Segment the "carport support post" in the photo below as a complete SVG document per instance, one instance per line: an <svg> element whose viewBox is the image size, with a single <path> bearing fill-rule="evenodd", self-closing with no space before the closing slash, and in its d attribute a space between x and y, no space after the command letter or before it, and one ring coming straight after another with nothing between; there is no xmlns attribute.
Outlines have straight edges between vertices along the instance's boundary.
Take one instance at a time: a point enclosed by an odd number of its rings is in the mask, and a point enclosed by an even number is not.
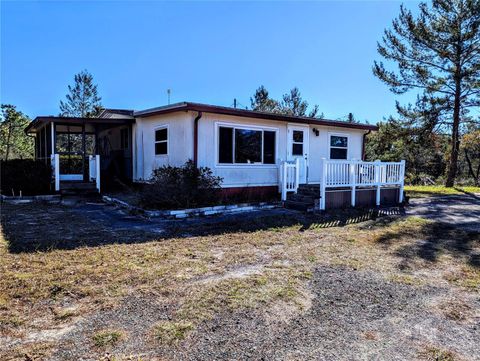
<svg viewBox="0 0 480 361"><path fill-rule="evenodd" d="M320 206L320 210L325 210L326 208L326 193L327 167L327 163L326 158L322 158L321 161L321 173L320 194L320 200L319 204Z"/></svg>
<svg viewBox="0 0 480 361"><path fill-rule="evenodd" d="M403 203L404 199L404 185L405 167L405 160L401 160L400 171L400 178L399 197L399 202L400 204Z"/></svg>
<svg viewBox="0 0 480 361"><path fill-rule="evenodd" d="M375 160L375 173L376 193L376 206L380 206L381 200L381 190L380 183L381 177L380 172L381 168L380 165L381 161L379 160Z"/></svg>

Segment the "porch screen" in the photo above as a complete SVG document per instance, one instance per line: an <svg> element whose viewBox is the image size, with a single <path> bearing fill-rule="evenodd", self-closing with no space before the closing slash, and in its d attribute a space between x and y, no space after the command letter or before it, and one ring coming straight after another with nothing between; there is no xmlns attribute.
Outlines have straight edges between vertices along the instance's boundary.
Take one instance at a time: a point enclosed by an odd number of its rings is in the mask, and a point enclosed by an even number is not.
<svg viewBox="0 0 480 361"><path fill-rule="evenodd" d="M218 142L218 161L222 164L275 164L275 144L276 132L264 130L250 129L227 127L219 127Z"/></svg>

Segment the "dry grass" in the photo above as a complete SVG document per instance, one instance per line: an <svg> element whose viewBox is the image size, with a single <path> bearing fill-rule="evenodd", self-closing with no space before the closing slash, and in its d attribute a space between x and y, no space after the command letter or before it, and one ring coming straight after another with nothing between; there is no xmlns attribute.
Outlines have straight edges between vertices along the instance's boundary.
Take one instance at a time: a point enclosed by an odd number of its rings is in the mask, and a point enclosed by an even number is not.
<svg viewBox="0 0 480 361"><path fill-rule="evenodd" d="M480 249L478 234L472 235L459 231L434 227L434 223L413 217L405 219L382 219L336 228L323 228L314 223L280 226L247 232L227 230L223 234L217 230L212 235L166 238L137 244L114 244L65 250L52 250L48 252L10 253L6 239L0 239L0 334L21 337L39 318L46 329L59 322L66 323L80 314L84 315L103 308L114 308L127 295L153 295L162 302L174 305L173 319L156 324L149 333L162 343L171 344L182 340L202 322L222 312L243 309L256 309L280 303L295 307L300 312L305 309L308 296L308 282L316 266L344 266L356 269L374 269L392 281L419 287L446 279L454 285L468 289L479 289L480 270L467 264L468 253L456 253L454 258L437 256L436 275L407 273L400 267L406 258L417 269L429 269L428 262L417 251L416 241L433 237L439 240L441 256L453 252L446 239L467 239L471 251ZM121 330L105 330L92 336L94 344L99 347L113 345L126 336ZM76 306L59 308L51 306L63 302ZM365 338L373 340L373 336L366 334Z"/></svg>

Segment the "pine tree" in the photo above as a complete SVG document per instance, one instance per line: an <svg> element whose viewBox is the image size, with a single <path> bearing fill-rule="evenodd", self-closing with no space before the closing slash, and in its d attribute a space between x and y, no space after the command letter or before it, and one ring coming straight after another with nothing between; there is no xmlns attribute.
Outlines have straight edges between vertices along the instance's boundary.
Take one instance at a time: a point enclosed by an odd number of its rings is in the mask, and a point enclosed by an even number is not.
<svg viewBox="0 0 480 361"><path fill-rule="evenodd" d="M317 118L323 118L323 113L319 113L319 106L314 104L314 106L307 115L308 106L308 102L304 101L298 88L294 87L290 92L283 95L282 101L278 101L271 98L266 88L262 84L256 91L253 98L250 98L252 110L295 116L305 116Z"/></svg>
<svg viewBox="0 0 480 361"><path fill-rule="evenodd" d="M33 157L33 139L27 136L24 132L25 127L30 123L30 119L21 112L17 111L15 106L6 104L1 104L0 131L0 155L1 159L6 161L10 159L19 158L21 159Z"/></svg>
<svg viewBox="0 0 480 361"><path fill-rule="evenodd" d="M60 101L60 116L82 117L89 118L98 116L102 110L101 97L98 96L97 85L93 83L93 77L86 69L75 75L74 80L75 83L73 87L69 85L68 88L68 93L66 96L66 101Z"/></svg>
<svg viewBox="0 0 480 361"><path fill-rule="evenodd" d="M259 111L275 113L279 113L279 106L278 102L270 98L267 90L262 84L256 91L253 98L250 98L251 106L252 110Z"/></svg>
<svg viewBox="0 0 480 361"><path fill-rule="evenodd" d="M420 118L420 122L424 119L428 119L426 126L436 129L447 130L451 137L450 153L447 173L446 186L450 187L454 185L457 169L461 130L465 123L472 120L466 116L471 108L480 106L480 0L433 0L432 6L422 2L419 6L420 13L416 17L401 5L399 17L393 21L393 29L387 29L382 40L378 45L378 53L388 61L397 65L397 70L387 70L382 62L374 62L373 73L385 83L390 86L390 90L396 94L402 94L413 89L419 93L419 101L424 109L429 109L435 113L435 117ZM405 114L409 109L398 106Z"/></svg>

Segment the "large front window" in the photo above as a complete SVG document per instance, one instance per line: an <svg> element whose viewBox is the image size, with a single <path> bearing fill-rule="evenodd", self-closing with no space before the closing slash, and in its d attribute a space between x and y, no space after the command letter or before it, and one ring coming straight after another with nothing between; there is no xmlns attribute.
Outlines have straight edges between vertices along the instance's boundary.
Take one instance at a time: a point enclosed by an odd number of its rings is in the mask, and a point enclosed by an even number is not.
<svg viewBox="0 0 480 361"><path fill-rule="evenodd" d="M223 126L219 127L219 140L218 155L219 163L224 164L275 164L275 149L276 133L275 131L259 129L238 128Z"/></svg>

